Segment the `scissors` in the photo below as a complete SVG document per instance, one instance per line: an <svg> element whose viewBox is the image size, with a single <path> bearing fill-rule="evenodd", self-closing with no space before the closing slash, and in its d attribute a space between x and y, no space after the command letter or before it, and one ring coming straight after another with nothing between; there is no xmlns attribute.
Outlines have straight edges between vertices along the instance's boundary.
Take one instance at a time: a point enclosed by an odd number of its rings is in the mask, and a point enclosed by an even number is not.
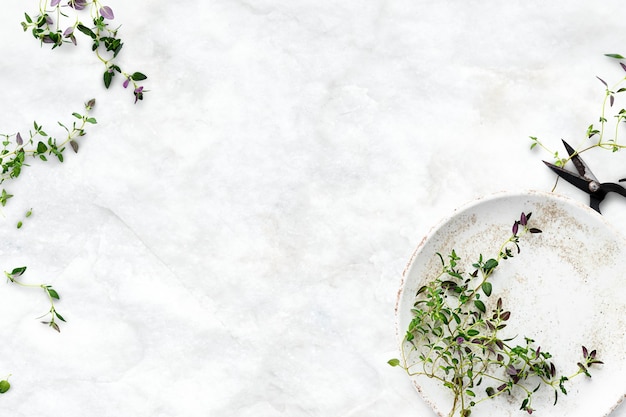
<svg viewBox="0 0 626 417"><path fill-rule="evenodd" d="M609 192L614 192L626 198L626 188L619 184L615 183L600 183L596 178L580 156L566 141L562 140L571 160L576 168L578 174L571 172L551 163L542 161L559 176L578 188L590 195L590 207L600 213L600 204ZM621 182L626 181L626 178L623 178L618 181Z"/></svg>

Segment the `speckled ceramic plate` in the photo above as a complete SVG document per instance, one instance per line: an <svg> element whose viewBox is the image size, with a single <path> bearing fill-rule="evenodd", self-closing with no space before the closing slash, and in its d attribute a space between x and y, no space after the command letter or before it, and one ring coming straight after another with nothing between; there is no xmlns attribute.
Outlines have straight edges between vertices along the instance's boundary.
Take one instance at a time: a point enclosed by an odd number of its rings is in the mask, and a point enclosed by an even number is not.
<svg viewBox="0 0 626 417"><path fill-rule="evenodd" d="M550 193L529 192L518 194L502 193L478 200L456 211L432 230L418 246L405 270L396 308L397 330L400 343L412 318L411 310L417 289L438 275L441 269L441 262L435 253L448 254L454 249L468 272L481 253L492 257L496 255L500 246L510 235L513 222L524 212L532 212L531 226L541 229L544 233L524 236L520 242L521 253L510 259L503 260L491 279L493 292L487 303L494 303L499 296L512 314L504 336L517 336L516 342L522 344L525 336L534 339L543 350L551 352L558 373L571 374L577 370L576 363L582 359L581 345L598 350L598 356L605 364L592 368L592 378L579 376L568 383L568 396L560 395L558 403L553 406L554 390L544 387L537 391L533 400L534 415L545 417L626 417L626 407L618 407L626 393L626 242L621 233L608 224L602 216L589 208L568 198ZM417 389L438 416L447 417L453 405L453 395L437 381L423 376L411 378ZM473 409L472 417L500 417L528 415L519 408L523 396L504 395L479 404Z"/></svg>

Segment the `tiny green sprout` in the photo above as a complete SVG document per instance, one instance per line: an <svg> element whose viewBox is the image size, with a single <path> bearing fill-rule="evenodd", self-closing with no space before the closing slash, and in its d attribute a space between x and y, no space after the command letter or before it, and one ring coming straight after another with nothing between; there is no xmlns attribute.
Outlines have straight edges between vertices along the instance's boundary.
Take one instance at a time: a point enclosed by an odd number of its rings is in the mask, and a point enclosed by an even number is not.
<svg viewBox="0 0 626 417"><path fill-rule="evenodd" d="M25 213L25 218L27 218L31 217L32 213L32 208ZM23 221L21 220L17 222L17 229L20 229L23 225Z"/></svg>

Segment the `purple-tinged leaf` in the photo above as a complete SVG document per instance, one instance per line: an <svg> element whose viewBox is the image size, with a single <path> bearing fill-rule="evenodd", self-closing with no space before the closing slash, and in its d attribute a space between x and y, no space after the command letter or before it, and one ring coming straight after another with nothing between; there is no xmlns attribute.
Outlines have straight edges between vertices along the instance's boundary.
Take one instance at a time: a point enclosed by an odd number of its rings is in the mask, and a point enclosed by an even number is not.
<svg viewBox="0 0 626 417"><path fill-rule="evenodd" d="M68 5L73 8L77 10L84 10L87 5L87 4L86 0L69 0L69 1Z"/></svg>
<svg viewBox="0 0 626 417"><path fill-rule="evenodd" d="M102 6L99 11L101 16L106 19L108 20L112 20L114 19L114 15L112 9L108 6Z"/></svg>
<svg viewBox="0 0 626 417"><path fill-rule="evenodd" d="M610 103L610 107L612 107L614 103L614 96L612 95L610 95L609 101Z"/></svg>
<svg viewBox="0 0 626 417"><path fill-rule="evenodd" d="M73 34L74 28L73 26L69 26L63 33L63 37L68 37Z"/></svg>
<svg viewBox="0 0 626 417"><path fill-rule="evenodd" d="M624 69L626 72L626 64L620 62L620 64L623 70Z"/></svg>
<svg viewBox="0 0 626 417"><path fill-rule="evenodd" d="M123 87L126 88L127 88L130 82L130 78L127 78L123 83Z"/></svg>
<svg viewBox="0 0 626 417"><path fill-rule="evenodd" d="M526 214L522 212L520 218L520 223L522 226L526 226L527 224L527 218Z"/></svg>
<svg viewBox="0 0 626 417"><path fill-rule="evenodd" d="M512 227L512 231L513 235L517 235L519 227L519 222L517 221L515 221L513 226Z"/></svg>
<svg viewBox="0 0 626 417"><path fill-rule="evenodd" d="M582 346L582 349L583 357L586 358L588 357L588 351L586 347L584 346Z"/></svg>
<svg viewBox="0 0 626 417"><path fill-rule="evenodd" d="M541 233L543 232L539 229L535 228L531 228L530 230L529 228L530 233L537 234L537 233Z"/></svg>
<svg viewBox="0 0 626 417"><path fill-rule="evenodd" d="M57 6L60 2L60 0L51 0L50 5L52 7L53 7Z"/></svg>
<svg viewBox="0 0 626 417"><path fill-rule="evenodd" d="M608 84L602 79L601 78L596 76L597 79L600 80L608 89Z"/></svg>
<svg viewBox="0 0 626 417"><path fill-rule="evenodd" d="M16 140L17 144L21 146L22 144L23 146L23 140L21 134L18 132L16 135Z"/></svg>

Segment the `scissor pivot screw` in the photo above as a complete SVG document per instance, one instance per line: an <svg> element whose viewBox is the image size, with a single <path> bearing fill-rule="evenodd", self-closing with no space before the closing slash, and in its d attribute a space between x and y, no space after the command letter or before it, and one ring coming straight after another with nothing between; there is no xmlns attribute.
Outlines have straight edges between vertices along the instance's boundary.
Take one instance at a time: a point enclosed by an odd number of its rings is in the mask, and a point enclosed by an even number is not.
<svg viewBox="0 0 626 417"><path fill-rule="evenodd" d="M591 181L590 183L589 181L589 191L593 193L594 193L600 190L600 188L601 188L599 183L595 181Z"/></svg>

